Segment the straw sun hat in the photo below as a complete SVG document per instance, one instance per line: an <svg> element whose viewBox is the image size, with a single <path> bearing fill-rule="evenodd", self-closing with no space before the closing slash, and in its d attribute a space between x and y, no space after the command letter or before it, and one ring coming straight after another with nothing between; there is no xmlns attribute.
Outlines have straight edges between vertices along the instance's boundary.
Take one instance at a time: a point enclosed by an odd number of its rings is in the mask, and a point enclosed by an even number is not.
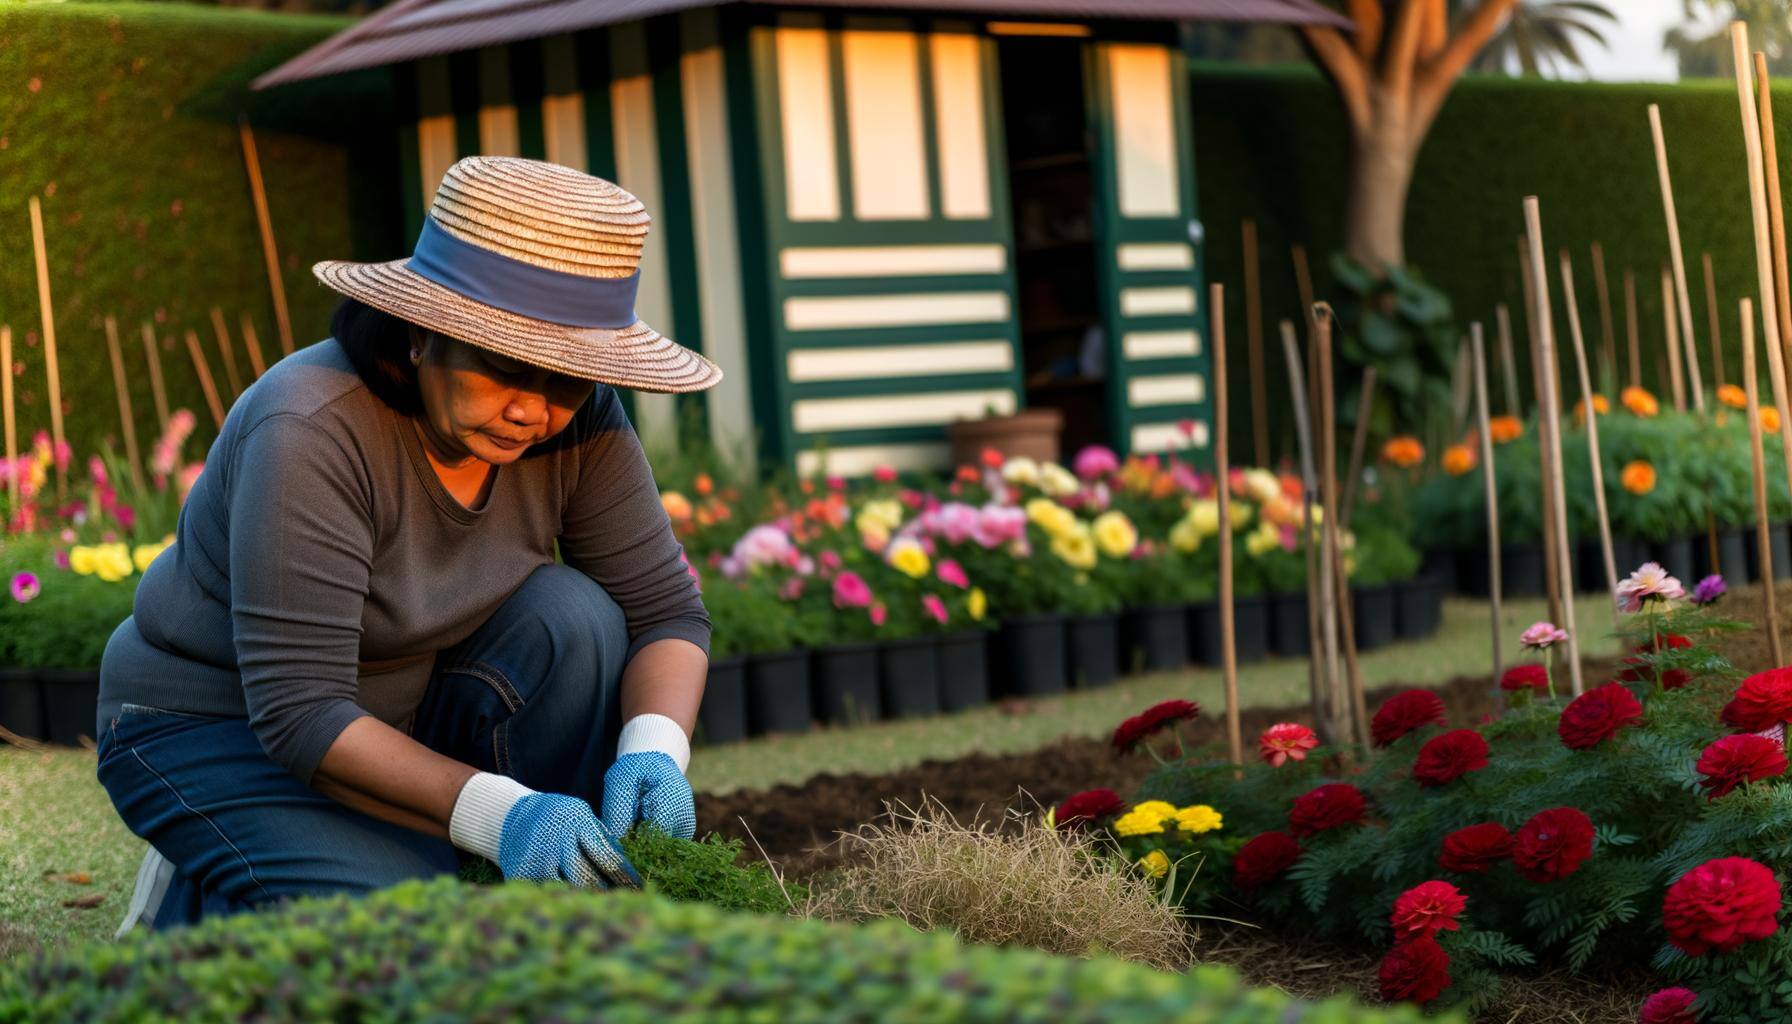
<svg viewBox="0 0 1792 1024"><path fill-rule="evenodd" d="M638 198L612 183L557 164L509 157L472 156L458 161L445 173L411 258L379 263L321 261L312 268L319 280L333 290L438 333L561 373L641 391L681 393L708 389L723 377L715 363L663 336L634 315L640 256L651 220Z"/></svg>

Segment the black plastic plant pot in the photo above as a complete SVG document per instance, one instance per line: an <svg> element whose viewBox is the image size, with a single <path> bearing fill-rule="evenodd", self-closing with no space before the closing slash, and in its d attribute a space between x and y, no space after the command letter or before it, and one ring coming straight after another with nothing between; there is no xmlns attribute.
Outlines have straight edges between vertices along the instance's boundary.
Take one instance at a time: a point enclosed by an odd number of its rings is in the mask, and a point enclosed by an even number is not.
<svg viewBox="0 0 1792 1024"><path fill-rule="evenodd" d="M1421 577L1435 577L1442 581L1446 593L1455 593L1459 585L1457 566L1459 554L1455 549L1431 548L1423 552L1423 561L1420 572Z"/></svg>
<svg viewBox="0 0 1792 1024"><path fill-rule="evenodd" d="M1189 649L1186 607L1179 605L1155 605L1129 609L1124 615L1123 624L1126 641L1125 666L1132 671L1159 671L1180 668L1187 662Z"/></svg>
<svg viewBox="0 0 1792 1024"><path fill-rule="evenodd" d="M1684 580L1696 570L1696 560L1694 537L1677 537L1664 540L1649 541L1647 545L1648 560L1656 562L1670 573Z"/></svg>
<svg viewBox="0 0 1792 1024"><path fill-rule="evenodd" d="M43 669L39 674L41 685L47 739L52 743L69 746L79 746L83 736L95 739L99 682L99 669Z"/></svg>
<svg viewBox="0 0 1792 1024"><path fill-rule="evenodd" d="M1770 524L1769 532L1772 554L1773 575L1776 582L1792 578L1792 531L1786 523ZM1751 527L1745 531L1745 548L1748 577L1750 581L1759 581L1762 577L1759 561L1759 552L1756 531ZM1683 581L1690 587L1695 581Z"/></svg>
<svg viewBox="0 0 1792 1024"><path fill-rule="evenodd" d="M1503 545L1501 553L1501 577L1502 597L1530 597L1544 595L1546 586L1544 554L1540 542L1512 545Z"/></svg>
<svg viewBox="0 0 1792 1024"><path fill-rule="evenodd" d="M1240 664L1262 661L1267 655L1270 637L1269 614L1269 602L1266 596L1259 594L1246 597L1236 597L1234 615L1236 658Z"/></svg>
<svg viewBox="0 0 1792 1024"><path fill-rule="evenodd" d="M1395 590L1391 584L1352 587L1352 607L1355 642L1359 651L1368 651L1382 648L1394 642L1398 635Z"/></svg>
<svg viewBox="0 0 1792 1024"><path fill-rule="evenodd" d="M1271 622L1272 651L1280 657L1308 657L1310 651L1310 635L1309 631L1307 597L1306 593L1271 594L1269 611Z"/></svg>
<svg viewBox="0 0 1792 1024"><path fill-rule="evenodd" d="M945 712L955 712L985 705L990 699L988 652L989 634L982 629L940 636L938 643L941 707Z"/></svg>
<svg viewBox="0 0 1792 1024"><path fill-rule="evenodd" d="M1067 687L1065 620L1060 614L1021 616L1004 619L996 636L997 670L1003 683L1003 692L1017 696L1035 696L1062 693Z"/></svg>
<svg viewBox="0 0 1792 1024"><path fill-rule="evenodd" d="M754 734L806 731L811 725L811 688L809 652L805 649L755 655L749 660L748 673L749 723Z"/></svg>
<svg viewBox="0 0 1792 1024"><path fill-rule="evenodd" d="M1395 590L1396 617L1398 635L1403 639L1420 639L1434 634L1442 625L1442 602L1449 592L1442 578L1422 576L1396 585Z"/></svg>
<svg viewBox="0 0 1792 1024"><path fill-rule="evenodd" d="M1068 629L1070 670L1077 686L1085 689L1110 685L1118 678L1120 657L1119 630L1119 615L1112 613L1074 617L1069 620Z"/></svg>
<svg viewBox="0 0 1792 1024"><path fill-rule="evenodd" d="M47 733L41 689L37 669L5 668L0 670L0 726L21 737L38 740L44 739Z"/></svg>
<svg viewBox="0 0 1792 1024"><path fill-rule="evenodd" d="M698 735L705 743L714 744L734 742L747 738L749 721L746 682L746 662L740 655L710 661L704 696L698 712Z"/></svg>
<svg viewBox="0 0 1792 1024"><path fill-rule="evenodd" d="M938 714L941 709L941 690L937 651L937 638L932 636L917 636L884 642L878 653L882 677L883 707L885 715L890 718L920 717Z"/></svg>
<svg viewBox="0 0 1792 1024"><path fill-rule="evenodd" d="M880 717L879 658L877 645L871 642L835 646L817 650L814 654L812 681L817 715L824 723L839 724L874 721Z"/></svg>

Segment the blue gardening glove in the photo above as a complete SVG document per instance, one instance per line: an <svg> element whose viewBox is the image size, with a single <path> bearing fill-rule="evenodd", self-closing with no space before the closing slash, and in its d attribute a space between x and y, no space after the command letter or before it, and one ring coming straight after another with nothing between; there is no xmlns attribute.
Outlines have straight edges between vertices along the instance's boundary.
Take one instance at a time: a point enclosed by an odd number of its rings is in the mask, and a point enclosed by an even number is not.
<svg viewBox="0 0 1792 1024"><path fill-rule="evenodd" d="M650 823L669 835L686 839L694 838L696 822L693 792L683 773L689 758L689 742L681 726L666 716L651 714L636 716L624 725L618 744L618 759L605 774L602 819L613 835L623 835L639 821Z"/></svg>
<svg viewBox="0 0 1792 1024"><path fill-rule="evenodd" d="M463 786L450 819L450 838L454 845L495 861L506 879L561 880L581 886L605 889L614 886L641 889L643 881L625 856L616 838L584 800L569 796L536 792L506 776L478 772Z"/></svg>

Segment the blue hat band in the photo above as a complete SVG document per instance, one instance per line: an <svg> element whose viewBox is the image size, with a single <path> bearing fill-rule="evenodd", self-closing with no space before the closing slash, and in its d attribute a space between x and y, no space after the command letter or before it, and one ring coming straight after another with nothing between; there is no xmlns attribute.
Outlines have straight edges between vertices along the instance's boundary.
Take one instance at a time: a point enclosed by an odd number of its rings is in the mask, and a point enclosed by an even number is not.
<svg viewBox="0 0 1792 1024"><path fill-rule="evenodd" d="M443 230L432 217L427 216L407 269L473 300L527 317L573 327L623 329L636 323L634 307L639 281L639 269L625 278L593 278L535 266L469 243Z"/></svg>

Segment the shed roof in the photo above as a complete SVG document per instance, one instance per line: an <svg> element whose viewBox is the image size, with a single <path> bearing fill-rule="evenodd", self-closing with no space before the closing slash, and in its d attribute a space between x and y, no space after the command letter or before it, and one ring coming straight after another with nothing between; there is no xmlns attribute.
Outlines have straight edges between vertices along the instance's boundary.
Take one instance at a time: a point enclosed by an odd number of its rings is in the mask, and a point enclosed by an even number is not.
<svg viewBox="0 0 1792 1024"><path fill-rule="evenodd" d="M787 6L815 6L937 11L986 16L1183 21L1197 20L1350 26L1348 19L1312 0L399 0L253 80L256 90L343 72L636 20L688 9L738 2Z"/></svg>

